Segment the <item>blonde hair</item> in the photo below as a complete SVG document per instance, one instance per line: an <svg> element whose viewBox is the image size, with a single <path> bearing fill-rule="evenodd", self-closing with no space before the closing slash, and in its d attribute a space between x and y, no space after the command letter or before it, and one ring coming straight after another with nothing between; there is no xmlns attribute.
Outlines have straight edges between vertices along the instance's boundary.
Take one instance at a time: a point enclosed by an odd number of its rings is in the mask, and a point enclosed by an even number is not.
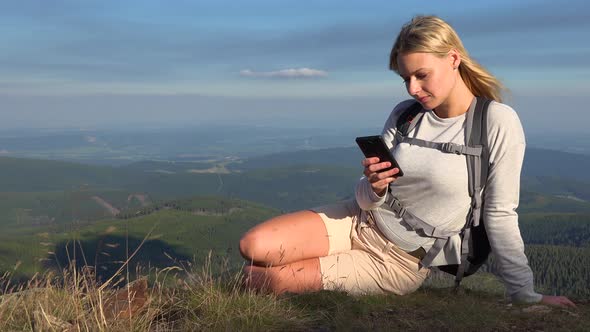
<svg viewBox="0 0 590 332"><path fill-rule="evenodd" d="M403 26L391 50L389 68L399 74L399 70L397 62L397 58L399 54L420 52L425 53L430 53L440 57L446 56L453 48L461 55L461 62L458 69L461 76L466 85L473 94L477 96L484 97L500 102L502 101L502 91L505 89L501 82L483 67L470 57L467 51L464 47L458 35L450 25L440 18L435 16L417 16Z"/></svg>

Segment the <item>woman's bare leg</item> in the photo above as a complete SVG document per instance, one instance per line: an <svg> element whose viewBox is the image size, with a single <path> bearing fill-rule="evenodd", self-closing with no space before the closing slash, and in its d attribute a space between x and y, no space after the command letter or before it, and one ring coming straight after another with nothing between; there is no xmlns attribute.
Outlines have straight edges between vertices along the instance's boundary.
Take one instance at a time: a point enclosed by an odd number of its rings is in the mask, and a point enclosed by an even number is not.
<svg viewBox="0 0 590 332"><path fill-rule="evenodd" d="M281 266L265 267L251 265L244 267L245 280L247 287L263 291L271 291L276 294L281 294L285 292L299 293L322 290L322 286L319 259L313 258Z"/></svg>
<svg viewBox="0 0 590 332"><path fill-rule="evenodd" d="M318 214L312 211L305 210L276 217L254 227L245 234L240 241L240 251L245 258L255 265L268 266L279 266L318 257L327 256L329 249L329 242L324 222Z"/></svg>

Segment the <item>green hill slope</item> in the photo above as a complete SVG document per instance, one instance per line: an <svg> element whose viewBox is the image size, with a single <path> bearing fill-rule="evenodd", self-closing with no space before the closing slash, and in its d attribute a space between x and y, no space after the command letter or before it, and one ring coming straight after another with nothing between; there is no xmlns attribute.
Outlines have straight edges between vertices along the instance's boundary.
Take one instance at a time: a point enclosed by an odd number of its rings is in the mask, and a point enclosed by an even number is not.
<svg viewBox="0 0 590 332"><path fill-rule="evenodd" d="M125 175L119 173L114 167L108 167L92 166L60 161L26 159L18 158L0 157L0 182L2 185L0 190L4 192L28 192L62 190L83 185L88 185L115 188L119 179Z"/></svg>
<svg viewBox="0 0 590 332"><path fill-rule="evenodd" d="M162 268L174 265L176 260L198 264L211 252L217 257L224 257L236 264L241 261L238 248L239 239L244 232L256 224L278 214L278 211L247 201L226 199L219 197L197 197L189 199L177 200L161 204L159 209L149 208L130 209L129 211L144 211L136 217L124 219L106 219L90 224L72 224L68 227L56 230L49 227L40 227L25 230L21 234L4 238L0 243L0 250L3 254L0 260L0 270L5 271L12 270L18 263L17 276L29 276L48 267L62 268L70 264L74 256L77 266L87 265L95 267L97 275L102 278L112 275L116 270L136 249L141 248L133 259L131 264L145 267Z"/></svg>

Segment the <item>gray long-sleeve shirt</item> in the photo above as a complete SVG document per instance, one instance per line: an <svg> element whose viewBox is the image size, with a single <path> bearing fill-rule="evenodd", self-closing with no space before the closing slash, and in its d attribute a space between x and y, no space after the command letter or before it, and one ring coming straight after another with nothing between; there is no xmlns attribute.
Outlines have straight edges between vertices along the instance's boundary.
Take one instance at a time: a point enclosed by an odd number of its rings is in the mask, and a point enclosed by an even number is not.
<svg viewBox="0 0 590 332"><path fill-rule="evenodd" d="M542 296L534 291L533 275L524 252L524 246L518 224L517 206L519 201L520 177L525 148L524 132L516 112L509 106L492 101L489 108L487 122L488 130L487 141L490 165L488 179L485 185L483 211L490 243L500 268L500 275L512 300L526 302L539 302ZM460 229L465 223L471 200L468 193L466 156L446 153L436 150L403 143L393 147L397 120L401 112L411 104L411 100L398 104L389 117L384 127L382 135L405 174L391 184L391 191L411 213L434 226ZM421 246L428 250L432 245L435 239L420 236L392 212L379 207L384 203L386 196L380 197L374 193L367 179L363 176L358 183L356 189L356 200L362 210L371 210L378 226L390 240L405 250L412 251ZM466 114L449 118L441 118L431 111L427 111L409 135L424 140L438 142L451 142L463 145ZM460 239L457 235L452 237L443 250L434 260L432 266L460 263Z"/></svg>

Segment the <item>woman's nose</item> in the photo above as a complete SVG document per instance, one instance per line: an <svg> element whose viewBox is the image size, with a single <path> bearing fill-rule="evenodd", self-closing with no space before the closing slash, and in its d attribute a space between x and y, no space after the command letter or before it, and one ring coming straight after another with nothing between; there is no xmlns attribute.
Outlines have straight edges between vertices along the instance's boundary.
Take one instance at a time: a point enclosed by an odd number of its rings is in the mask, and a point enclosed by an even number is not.
<svg viewBox="0 0 590 332"><path fill-rule="evenodd" d="M415 79L410 79L407 83L407 89L409 94L413 96L418 94L419 91L420 93L420 89L421 89L418 83Z"/></svg>

